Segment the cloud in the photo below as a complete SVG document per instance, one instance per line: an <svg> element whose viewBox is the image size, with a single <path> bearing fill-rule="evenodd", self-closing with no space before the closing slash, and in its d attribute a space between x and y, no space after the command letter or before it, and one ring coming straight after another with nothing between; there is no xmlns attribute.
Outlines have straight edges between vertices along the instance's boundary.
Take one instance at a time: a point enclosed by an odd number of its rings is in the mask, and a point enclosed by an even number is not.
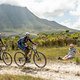
<svg viewBox="0 0 80 80"><path fill-rule="evenodd" d="M34 2L38 2L39 3L45 1L43 0L34 0Z"/></svg>
<svg viewBox="0 0 80 80"><path fill-rule="evenodd" d="M66 20L60 23L60 24L64 25L68 27L71 26L70 19Z"/></svg>
<svg viewBox="0 0 80 80"><path fill-rule="evenodd" d="M64 16L64 14L65 10L55 10L52 12L46 12L43 14L44 16L45 17L49 19L49 20L52 20L56 17L60 17ZM51 18L52 18L53 19L51 19Z"/></svg>
<svg viewBox="0 0 80 80"><path fill-rule="evenodd" d="M76 0L43 0L43 1L39 3L39 2L36 1L38 0L29 0L31 1L27 0L26 0L27 6L31 11L39 17L42 18L47 18L47 20L50 16L50 18L56 16L54 15L58 16L62 15L61 16L63 15L65 10L73 10L75 7ZM59 11L60 11L60 12L59 13Z"/></svg>
<svg viewBox="0 0 80 80"><path fill-rule="evenodd" d="M5 0L0 0L0 4L3 4Z"/></svg>
<svg viewBox="0 0 80 80"><path fill-rule="evenodd" d="M73 18L65 19L65 20L60 22L60 24L64 25L71 28L80 30L80 17L78 17L74 16Z"/></svg>
<svg viewBox="0 0 80 80"><path fill-rule="evenodd" d="M8 4L20 6L26 6L25 0L0 0L0 4L6 4L4 3Z"/></svg>
<svg viewBox="0 0 80 80"><path fill-rule="evenodd" d="M76 21L74 25L73 23L73 27L76 29L80 30L80 16L77 21Z"/></svg>
<svg viewBox="0 0 80 80"><path fill-rule="evenodd" d="M76 6L75 9L74 8L71 12L70 10L70 14L76 16L80 16L80 0L77 0L75 6Z"/></svg>

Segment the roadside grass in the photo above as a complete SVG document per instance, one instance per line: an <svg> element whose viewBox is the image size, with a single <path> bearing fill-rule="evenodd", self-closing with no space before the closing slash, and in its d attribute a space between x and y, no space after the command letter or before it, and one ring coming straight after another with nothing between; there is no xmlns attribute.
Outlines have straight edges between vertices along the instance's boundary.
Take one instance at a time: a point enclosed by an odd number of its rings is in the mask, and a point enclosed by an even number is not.
<svg viewBox="0 0 80 80"><path fill-rule="evenodd" d="M5 74L7 75L0 75L0 80L44 80L44 79L32 77L30 76L21 76L15 75L11 75Z"/></svg>
<svg viewBox="0 0 80 80"><path fill-rule="evenodd" d="M39 47L38 50L40 52L44 53L46 55L47 59L54 60L52 59L56 59L56 57L63 56L66 54L67 54L68 48L68 47L55 48L50 47L52 48L48 48L42 47L43 48ZM20 52L22 50L14 51L10 51L12 50L8 51L12 56L14 59L14 55L16 52Z"/></svg>
<svg viewBox="0 0 80 80"><path fill-rule="evenodd" d="M70 47L66 46L68 47L57 47L59 48L51 47L46 48L48 47L40 47L39 46L38 51L44 53L48 61L57 61L58 59L58 57L64 57L68 52L68 48ZM80 58L80 54L77 53L75 57L76 58L74 58L68 61L75 61L76 63L76 61L80 62L80 59L77 58ZM17 51L8 51L12 56L13 58L13 62L14 60L14 54L19 51L21 51L19 50ZM80 48L78 47L75 48L80 52Z"/></svg>
<svg viewBox="0 0 80 80"><path fill-rule="evenodd" d="M43 52L46 56L48 60L57 60L57 59L59 56L62 57L66 55L68 50L68 47L62 47L56 48L52 47L54 48L39 48L39 51Z"/></svg>
<svg viewBox="0 0 80 80"><path fill-rule="evenodd" d="M58 57L64 57L68 52L68 48L70 47L66 46L68 47L63 47L53 48L55 47L51 48L53 47L49 48L46 48L42 47L44 48L39 48L39 51L43 52L46 56L48 60L49 62L49 60L53 61L57 61L58 59ZM78 53L77 52L75 58L68 60L69 61L76 62L80 63L80 54ZM75 48L80 52L80 48L78 47Z"/></svg>

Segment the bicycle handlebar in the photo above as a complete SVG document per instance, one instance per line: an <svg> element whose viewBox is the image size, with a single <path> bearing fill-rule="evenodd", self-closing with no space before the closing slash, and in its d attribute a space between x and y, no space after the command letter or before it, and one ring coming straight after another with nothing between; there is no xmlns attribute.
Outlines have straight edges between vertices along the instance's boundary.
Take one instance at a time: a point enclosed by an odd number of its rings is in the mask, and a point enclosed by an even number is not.
<svg viewBox="0 0 80 80"><path fill-rule="evenodd" d="M36 50L36 46L32 45L34 46L27 46L31 49L32 49Z"/></svg>

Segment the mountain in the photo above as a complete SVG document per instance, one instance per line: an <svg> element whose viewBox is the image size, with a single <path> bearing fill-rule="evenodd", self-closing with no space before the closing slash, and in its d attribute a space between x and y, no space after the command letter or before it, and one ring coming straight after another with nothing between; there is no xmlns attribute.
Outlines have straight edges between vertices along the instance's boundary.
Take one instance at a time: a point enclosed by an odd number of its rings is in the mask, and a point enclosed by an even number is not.
<svg viewBox="0 0 80 80"><path fill-rule="evenodd" d="M0 32L14 32L19 33L27 31L32 32L46 32L57 31L70 30L72 29L70 29L65 26L63 26L54 21L49 21L45 19L41 19L36 16L30 11L25 7L14 6L6 4L2 4L1 6L0 4Z"/></svg>

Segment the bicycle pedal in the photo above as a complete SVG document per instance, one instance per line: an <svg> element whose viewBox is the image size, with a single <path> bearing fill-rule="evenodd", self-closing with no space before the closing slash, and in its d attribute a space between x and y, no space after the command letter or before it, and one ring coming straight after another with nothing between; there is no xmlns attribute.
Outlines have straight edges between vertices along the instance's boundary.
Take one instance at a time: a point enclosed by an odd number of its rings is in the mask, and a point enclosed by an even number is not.
<svg viewBox="0 0 80 80"><path fill-rule="evenodd" d="M41 59L38 59L38 61L41 61Z"/></svg>
<svg viewBox="0 0 80 80"><path fill-rule="evenodd" d="M4 60L2 59L0 59L0 60Z"/></svg>
<svg viewBox="0 0 80 80"><path fill-rule="evenodd" d="M26 63L30 63L32 61L28 60L27 59Z"/></svg>
<svg viewBox="0 0 80 80"><path fill-rule="evenodd" d="M7 59L9 58L4 58Z"/></svg>

